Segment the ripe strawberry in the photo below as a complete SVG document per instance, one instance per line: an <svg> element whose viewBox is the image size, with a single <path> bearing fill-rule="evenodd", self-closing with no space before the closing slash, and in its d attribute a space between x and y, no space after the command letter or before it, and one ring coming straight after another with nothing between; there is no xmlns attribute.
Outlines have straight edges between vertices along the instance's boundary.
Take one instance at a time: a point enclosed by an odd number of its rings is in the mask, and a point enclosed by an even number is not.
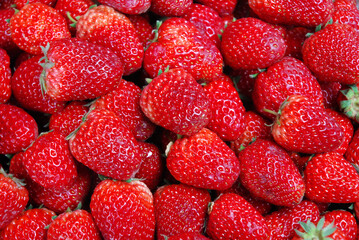
<svg viewBox="0 0 359 240"><path fill-rule="evenodd" d="M21 108L8 104L0 104L0 154L13 154L18 152L27 147L37 138L38 134L38 127L35 119Z"/></svg>
<svg viewBox="0 0 359 240"><path fill-rule="evenodd" d="M124 14L131 14L133 15L145 13L150 8L151 4L151 0L102 0L98 0L99 3L105 5L109 6Z"/></svg>
<svg viewBox="0 0 359 240"><path fill-rule="evenodd" d="M122 77L123 70L123 66L120 58L107 48L87 41L76 38L71 38L51 42L50 47L44 50L46 52L42 65L44 68L44 80L43 87L46 93L53 99L61 101L82 100L94 98L98 97L112 90Z"/></svg>
<svg viewBox="0 0 359 240"><path fill-rule="evenodd" d="M209 100L200 84L197 83L193 77L182 68L175 68L161 74L155 78L143 89L140 100L140 106L145 115L154 123L178 134L191 136L196 133L208 124L211 115L210 104Z"/></svg>
<svg viewBox="0 0 359 240"><path fill-rule="evenodd" d="M56 2L56 0L14 0L15 4L17 9L21 9L26 5L32 3L42 3L51 7L55 7L54 6Z"/></svg>
<svg viewBox="0 0 359 240"><path fill-rule="evenodd" d="M302 178L297 168L286 151L271 141L262 139L258 139L240 152L239 156L241 172L240 173L240 178L241 182L253 195L261 198L273 204L281 206L292 206L301 202L304 196L305 188Z"/></svg>
<svg viewBox="0 0 359 240"><path fill-rule="evenodd" d="M330 152L331 153L320 154L316 155L308 162L304 172L304 180L306 187L306 197L314 201L330 203L350 203L359 201L359 176L354 167L339 154Z"/></svg>
<svg viewBox="0 0 359 240"><path fill-rule="evenodd" d="M232 193L228 193L219 196L214 202L209 211L209 215L206 232L210 238L214 240L227 239L268 239L269 234L268 227L263 217L245 200L239 195Z"/></svg>
<svg viewBox="0 0 359 240"><path fill-rule="evenodd" d="M359 98L359 83L356 84L344 86L340 92L338 93L337 100L341 112L342 112L348 117L353 120L357 123L359 123L359 110L358 106Z"/></svg>
<svg viewBox="0 0 359 240"><path fill-rule="evenodd" d="M240 2L237 0L198 0L198 2L213 9L218 12L218 14L222 17L230 15L234 12L237 2Z"/></svg>
<svg viewBox="0 0 359 240"><path fill-rule="evenodd" d="M357 228L358 228L356 220L352 213L349 212L344 210L334 210L332 211L327 212L322 216L324 216L326 221L333 222L336 227L346 233L348 240L356 240L357 234Z"/></svg>
<svg viewBox="0 0 359 240"><path fill-rule="evenodd" d="M49 225L47 233L47 240L60 240L64 239L81 240L101 240L100 234L98 229L94 222L93 218L90 213L84 210L78 209L78 210L67 212L65 212L57 217L56 217L54 221Z"/></svg>
<svg viewBox="0 0 359 240"><path fill-rule="evenodd" d="M13 41L11 37L10 26L8 22L6 20L10 19L15 13L15 10L11 8L7 9L1 9L1 2L0 4L0 48L2 48L7 51L9 55L14 56L18 55L19 53L19 49L15 43Z"/></svg>
<svg viewBox="0 0 359 240"><path fill-rule="evenodd" d="M152 193L149 190L144 183L137 181L126 182L109 180L104 180L96 187L92 195L90 205L92 215L101 233L105 240L112 239L120 240L121 239L142 239L140 240L154 239L155 231L155 219Z"/></svg>
<svg viewBox="0 0 359 240"><path fill-rule="evenodd" d="M141 68L143 59L144 51L143 47L136 33L136 31L130 20L123 14L118 12L113 8L105 5L101 5L90 9L84 15L80 17L76 25L76 35L77 37L108 48L112 50L117 56L121 58L124 66L124 75L128 75L136 71Z"/></svg>
<svg viewBox="0 0 359 240"><path fill-rule="evenodd" d="M158 15L162 16L173 17L177 16L178 17L183 15L189 10L193 3L193 0L183 0L179 1L169 0L171 1L165 0L151 0L151 4L150 11Z"/></svg>
<svg viewBox="0 0 359 240"><path fill-rule="evenodd" d="M30 209L25 211L11 222L7 227L0 232L0 239L5 240L46 240L47 229L45 228L54 220L52 219L55 215L54 212L45 208L40 208L36 209Z"/></svg>
<svg viewBox="0 0 359 240"><path fill-rule="evenodd" d="M183 233L179 234L169 237L168 240L210 240L210 239L201 234L197 233Z"/></svg>
<svg viewBox="0 0 359 240"><path fill-rule="evenodd" d="M0 2L0 8L1 10L5 9L9 9L13 8L11 6L15 3L14 0L4 0Z"/></svg>
<svg viewBox="0 0 359 240"><path fill-rule="evenodd" d="M157 189L154 195L154 205L156 221L156 229L157 239L163 240L174 235L187 232L200 233L203 231L206 217L207 207L211 200L210 194L205 190L181 184L164 185Z"/></svg>
<svg viewBox="0 0 359 240"><path fill-rule="evenodd" d="M284 148L289 151L305 153L322 153L336 150L342 143L344 138L344 131L337 121L327 113L324 107L304 96L298 95L291 95L280 106L276 121L272 127L272 134L275 141Z"/></svg>
<svg viewBox="0 0 359 240"><path fill-rule="evenodd" d="M225 62L231 67L235 69L251 69L264 68L268 67L279 60L284 56L286 49L285 40L278 31L274 29L272 25L255 18L241 18L229 25L223 32L222 37L221 49Z"/></svg>
<svg viewBox="0 0 359 240"><path fill-rule="evenodd" d="M69 140L70 148L73 155L77 160L99 174L119 180L126 180L134 176L139 169L142 160L141 158L139 145L133 135L125 126L121 119L113 112L106 109L93 109L86 117L84 122L81 124L79 128Z"/></svg>
<svg viewBox="0 0 359 240"><path fill-rule="evenodd" d="M316 222L319 220L320 214L318 207L315 203L307 200L303 200L302 202L295 206L282 208L278 210L273 212L265 217L270 233L270 239L283 240L288 240L292 239L295 234L295 230L300 228L299 222L310 220Z"/></svg>
<svg viewBox="0 0 359 240"><path fill-rule="evenodd" d="M262 19L267 22L278 24L301 26L311 27L315 27L320 24L326 23L330 18L334 10L333 0L326 0L317 2L302 0L290 0L282 1L284 0L276 1L272 0L264 3L263 1L257 0L249 0L249 5L252 10Z"/></svg>
<svg viewBox="0 0 359 240"><path fill-rule="evenodd" d="M359 30L359 12L356 6L356 2L355 1L347 0L335 0L334 3L335 10L332 16L333 22L339 23L342 24L347 24L358 30Z"/></svg>
<svg viewBox="0 0 359 240"><path fill-rule="evenodd" d="M295 94L305 96L309 98L311 102L317 103L319 105L323 105L323 98L321 89L319 84L308 68L301 61L291 57L284 57L283 59L269 67L266 71L259 74L256 79L252 95L253 102L258 112L271 119L275 119L275 115L266 112L266 110L278 111L282 102L288 97Z"/></svg>
<svg viewBox="0 0 359 240"><path fill-rule="evenodd" d="M22 184L20 180L12 177L12 175L6 173L4 169L0 167L0 230L5 228L8 224L24 210L27 204L29 199L29 195L27 190Z"/></svg>
<svg viewBox="0 0 359 240"><path fill-rule="evenodd" d="M350 25L333 23L328 25L323 29L310 36L304 43L302 50L303 58L304 62L308 67L320 81L337 81L346 84L353 84L359 82L358 74L359 76L359 33Z"/></svg>
<svg viewBox="0 0 359 240"><path fill-rule="evenodd" d="M32 54L41 54L41 46L45 46L49 42L54 40L70 38L71 36L64 17L53 8L42 3L32 3L25 6L17 13L11 17L10 22L11 37L18 47L23 50Z"/></svg>
<svg viewBox="0 0 359 240"><path fill-rule="evenodd" d="M284 55L300 59L302 59L302 51L301 53L302 46L307 37L306 36L307 34L311 32L311 30L307 28L303 27L294 27L292 28L287 28L285 34L284 38L287 45L286 54Z"/></svg>
<svg viewBox="0 0 359 240"><path fill-rule="evenodd" d="M324 106L327 108L338 109L337 100L339 93L342 87L342 84L338 82L319 82L320 85L322 90Z"/></svg>
<svg viewBox="0 0 359 240"><path fill-rule="evenodd" d="M205 128L202 129L202 130L193 136L177 139L170 149L166 160L167 162L167 167L174 178L182 183L201 188L219 190L224 190L232 186L238 177L240 170L239 162L233 151L213 132Z"/></svg>
<svg viewBox="0 0 359 240"><path fill-rule="evenodd" d="M350 142L346 152L345 153L345 159L349 162L354 164L359 165L359 130L356 130L354 133L353 137Z"/></svg>
<svg viewBox="0 0 359 240"><path fill-rule="evenodd" d="M0 48L0 62L2 62L2 64L0 67L0 105L1 103L5 103L10 99L11 93L11 86L10 82L11 76L10 62L10 58L5 50Z"/></svg>
<svg viewBox="0 0 359 240"><path fill-rule="evenodd" d="M18 152L11 157L9 168L9 173L13 175L16 178L24 180L25 184L28 181L29 177L23 165L24 158L25 156L25 152L23 151L19 151L21 152Z"/></svg>
<svg viewBox="0 0 359 240"><path fill-rule="evenodd" d="M151 40L153 40L155 36L155 32L153 28L150 23L149 15L141 14L143 15L127 15L127 16L133 25L137 33L139 39L145 49L151 44Z"/></svg>

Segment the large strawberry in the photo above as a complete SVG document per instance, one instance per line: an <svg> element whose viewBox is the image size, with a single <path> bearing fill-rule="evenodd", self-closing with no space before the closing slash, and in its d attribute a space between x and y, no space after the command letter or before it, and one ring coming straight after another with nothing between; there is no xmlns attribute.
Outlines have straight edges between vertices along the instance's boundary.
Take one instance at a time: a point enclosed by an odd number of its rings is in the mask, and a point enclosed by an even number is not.
<svg viewBox="0 0 359 240"><path fill-rule="evenodd" d="M140 106L145 115L153 122L161 126L178 134L185 135L193 135L199 131L208 124L211 115L210 104L209 100L200 84L196 82L192 75L187 72L182 68L175 68L161 74L155 78L143 89L140 100Z"/></svg>
<svg viewBox="0 0 359 240"><path fill-rule="evenodd" d="M7 53L4 49L0 48L0 62L2 63L0 67L0 105L1 103L5 103L10 99L11 93L11 86L10 82L11 76L10 62L10 58Z"/></svg>
<svg viewBox="0 0 359 240"><path fill-rule="evenodd" d="M336 100L339 106L340 111L344 113L349 118L357 123L359 123L359 93L359 83L356 84L348 85L343 86L337 96Z"/></svg>
<svg viewBox="0 0 359 240"><path fill-rule="evenodd" d="M150 22L150 19L148 14L144 14L140 15L127 15L134 27L137 33L139 39L145 49L150 45L155 36L155 32Z"/></svg>
<svg viewBox="0 0 359 240"><path fill-rule="evenodd" d="M353 137L350 142L344 156L345 156L346 160L352 163L359 165L359 130L356 130Z"/></svg>
<svg viewBox="0 0 359 240"><path fill-rule="evenodd" d="M14 0L15 4L17 9L21 9L26 5L31 3L35 3L37 2L42 3L51 7L55 7L54 6L56 2L56 0Z"/></svg>
<svg viewBox="0 0 359 240"><path fill-rule="evenodd" d="M169 237L168 240L210 240L210 239L199 233L182 233L180 234L179 234Z"/></svg>
<svg viewBox="0 0 359 240"><path fill-rule="evenodd" d="M102 46L77 38L73 38L54 41L49 45L48 49L44 49L45 53L44 59L41 63L44 68L43 79L43 87L46 93L53 99L61 101L80 100L90 99L98 97L112 90L121 79L123 71L123 65L121 59L107 47Z"/></svg>
<svg viewBox="0 0 359 240"><path fill-rule="evenodd" d="M181 1L175 0L151 0L151 5L150 10L154 13L161 16L173 17L176 16L181 16L187 12L193 4L193 0L179 0Z"/></svg>
<svg viewBox="0 0 359 240"><path fill-rule="evenodd" d="M348 211L337 209L339 210L334 210L326 212L324 214L325 219L330 222L334 222L334 225L345 233L347 234L348 240L356 240L357 238L357 232L358 228L356 220L353 214Z"/></svg>
<svg viewBox="0 0 359 240"><path fill-rule="evenodd" d="M218 14L222 17L227 16L231 16L234 11L237 4L237 2L239 6L240 1L236 0L198 0L198 2L213 9L218 12Z"/></svg>
<svg viewBox="0 0 359 240"><path fill-rule="evenodd" d="M92 195L90 205L92 215L101 233L105 240L121 240L134 239L149 240L154 239L155 231L155 219L152 193L149 190L144 183L137 181L126 182L109 180L105 180L97 185Z"/></svg>
<svg viewBox="0 0 359 240"><path fill-rule="evenodd" d="M15 14L15 10L11 8L7 9L1 9L1 6L0 8L0 48L2 48L7 51L9 55L13 56L17 56L19 53L19 49L12 39L10 29L10 24L6 21L9 19Z"/></svg>

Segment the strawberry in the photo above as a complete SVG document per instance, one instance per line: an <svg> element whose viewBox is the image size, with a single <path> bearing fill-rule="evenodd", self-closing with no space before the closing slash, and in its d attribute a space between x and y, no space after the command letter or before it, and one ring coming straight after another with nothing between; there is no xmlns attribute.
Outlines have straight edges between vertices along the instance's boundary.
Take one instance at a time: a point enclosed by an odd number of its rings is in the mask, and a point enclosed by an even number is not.
<svg viewBox="0 0 359 240"><path fill-rule="evenodd" d="M249 0L248 2L251 9L262 19L267 22L278 24L293 25L298 26L315 27L320 24L326 23L330 18L334 10L333 0L327 0L315 2L311 1L301 0L296 0L276 1L272 0L264 3L263 1L257 0Z"/></svg>
<svg viewBox="0 0 359 240"><path fill-rule="evenodd" d="M241 182L253 195L263 199L273 204L281 206L292 206L301 202L304 196L305 188L301 175L295 165L286 151L271 141L262 139L258 139L253 143L240 152L239 157L241 170L240 175Z"/></svg>
<svg viewBox="0 0 359 240"><path fill-rule="evenodd" d="M135 15L137 14L141 14L147 12L151 5L151 0L140 0L142 1L136 0L129 0L131 1L125 0L98 0L99 3L105 5L109 6L122 13Z"/></svg>
<svg viewBox="0 0 359 240"><path fill-rule="evenodd" d="M136 31L130 20L123 14L118 12L113 8L105 5L101 5L90 9L83 15L79 19L76 25L76 36L81 39L86 40L99 45L104 46L112 50L120 59L121 57L124 67L124 75L128 75L140 69L143 60L144 50L142 45L136 33Z"/></svg>
<svg viewBox="0 0 359 240"><path fill-rule="evenodd" d="M346 160L354 164L359 165L359 130L356 130L354 133L353 137L350 142L344 156L345 156Z"/></svg>
<svg viewBox="0 0 359 240"><path fill-rule="evenodd" d="M150 137L153 133L155 129L155 125L149 120L141 110L140 103L141 89L133 83L125 80L121 80L112 91L100 97L92 106L96 108L104 108L115 112L118 117L125 123L127 127L132 133L136 139L144 141Z"/></svg>
<svg viewBox="0 0 359 240"><path fill-rule="evenodd" d="M83 240L101 240L100 234L98 229L94 222L93 218L90 213L84 210L79 209L77 210L63 213L55 218L55 220L49 225L47 233L47 240L58 240L62 239Z"/></svg>
<svg viewBox="0 0 359 240"><path fill-rule="evenodd" d="M307 28L303 27L294 27L292 28L287 28L284 36L287 46L286 52L285 56L290 56L298 59L302 59L302 54L301 52L302 46L307 37L306 36L307 34L311 32L311 30Z"/></svg>
<svg viewBox="0 0 359 240"><path fill-rule="evenodd" d="M170 0L172 1L164 0L151 0L151 4L150 11L158 15L163 16L169 17L173 17L177 16L177 17L181 16L187 12L193 4L193 0L184 0L178 1Z"/></svg>
<svg viewBox="0 0 359 240"><path fill-rule="evenodd" d="M336 0L334 1L333 2L334 6L336 10L339 9L353 9L357 8L356 4L356 0Z"/></svg>
<svg viewBox="0 0 359 240"><path fill-rule="evenodd" d="M24 157L25 157L25 153L24 151L20 151L13 155L11 158L9 166L9 173L13 175L16 178L24 180L25 184L28 181L29 177L23 165Z"/></svg>
<svg viewBox="0 0 359 240"><path fill-rule="evenodd" d="M12 220L10 224L0 233L0 239L5 240L46 240L47 229L45 228L53 221L52 218L56 216L54 212L45 208L39 208L37 209L30 209L25 211L20 215L16 218Z"/></svg>
<svg viewBox="0 0 359 240"><path fill-rule="evenodd" d="M71 134L69 142L72 155L80 162L99 174L119 180L126 180L134 176L140 167L141 161L140 148L132 133L127 129L121 119L113 112L106 109L93 109L85 118L85 120L74 134Z"/></svg>
<svg viewBox="0 0 359 240"><path fill-rule="evenodd" d="M153 200L152 194L143 182L135 181L127 182L108 180L104 180L96 187L92 195L90 205L92 215L101 233L105 240L112 239L139 239L143 240L150 239L154 239L155 231L155 220Z"/></svg>
<svg viewBox="0 0 359 240"><path fill-rule="evenodd" d="M29 199L29 195L27 189L24 187L19 179L13 178L11 174L7 174L4 169L0 167L0 230L5 228L8 224L24 210L27 204Z"/></svg>
<svg viewBox="0 0 359 240"><path fill-rule="evenodd" d="M201 234L197 233L183 233L179 234L169 237L168 240L210 240L210 239Z"/></svg>
<svg viewBox="0 0 359 240"><path fill-rule="evenodd" d="M349 212L344 210L334 210L332 211L327 212L322 216L324 216L326 221L333 222L336 227L346 233L348 240L356 240L357 234L357 228L358 228L356 220L352 213Z"/></svg>
<svg viewBox="0 0 359 240"><path fill-rule="evenodd" d="M56 2L56 0L14 0L15 4L17 9L21 9L26 5L32 3L41 3L47 5L51 7L55 7L54 6Z"/></svg>
<svg viewBox="0 0 359 240"><path fill-rule="evenodd" d="M355 1L345 0L335 0L334 3L335 10L332 16L333 22L334 22L342 24L347 24L358 30L359 30L359 12L356 6L356 5Z"/></svg>
<svg viewBox="0 0 359 240"><path fill-rule="evenodd" d="M4 0L0 2L0 8L1 10L6 9L11 9L13 4L15 3L14 0Z"/></svg>
<svg viewBox="0 0 359 240"><path fill-rule="evenodd" d="M218 14L222 17L230 15L234 12L237 2L241 2L237 0L198 0L198 2L213 9L218 12Z"/></svg>
<svg viewBox="0 0 359 240"><path fill-rule="evenodd" d="M1 6L0 8L0 48L2 48L7 51L7 52L11 57L16 56L18 55L20 51L16 44L14 42L11 37L10 26L8 22L6 21L9 19L15 14L15 10L11 8L7 9L1 9Z"/></svg>
<svg viewBox="0 0 359 240"><path fill-rule="evenodd" d="M213 132L205 128L202 129L202 130L193 136L177 139L171 147L167 156L167 167L174 178L182 183L201 188L219 190L224 190L232 186L238 177L240 170L239 162L233 151Z"/></svg>
<svg viewBox="0 0 359 240"><path fill-rule="evenodd" d="M127 15L127 16L133 25L137 33L139 39L145 49L150 45L151 41L152 40L153 40L155 36L155 32L153 28L150 23L149 15L143 14L141 15Z"/></svg>
<svg viewBox="0 0 359 240"><path fill-rule="evenodd" d="M269 234L268 227L263 217L242 197L233 193L225 193L227 194L220 195L213 203L209 209L209 215L206 232L210 238L214 240L227 239L268 239Z"/></svg>
<svg viewBox="0 0 359 240"><path fill-rule="evenodd" d="M338 103L341 112L342 112L348 117L352 120L353 120L357 123L359 123L359 110L358 106L359 98L359 93L358 86L359 88L359 83L355 84L344 86L338 94L336 99Z"/></svg>
<svg viewBox="0 0 359 240"><path fill-rule="evenodd" d="M359 182L359 176L354 167L339 154L330 152L328 153L315 155L308 163L304 171L304 180L306 187L306 197L314 201L330 203L350 203L359 201L359 190L358 186Z"/></svg>
<svg viewBox="0 0 359 240"><path fill-rule="evenodd" d="M0 68L0 105L1 103L5 103L10 99L11 93L11 86L10 82L11 78L10 59L10 58L5 50L0 48L0 62L2 62L2 64Z"/></svg>
<svg viewBox="0 0 359 240"><path fill-rule="evenodd" d="M359 75L359 67L358 69L359 61L359 33L350 25L333 23L328 25L323 29L315 33L305 40L302 50L303 58L304 62L308 67L320 81L337 81L346 84L353 84L359 82L358 73Z"/></svg>
<svg viewBox="0 0 359 240"><path fill-rule="evenodd" d="M300 228L300 222L310 220L315 222L319 220L320 214L318 207L315 203L307 200L303 200L302 202L295 206L282 208L278 210L273 212L265 217L268 227L270 231L270 239L283 240L288 240L292 239L295 234L295 229Z"/></svg>
<svg viewBox="0 0 359 240"><path fill-rule="evenodd" d="M338 82L319 82L320 85L322 90L324 106L327 108L337 109L338 107L336 100L337 100L339 93L342 87L342 84Z"/></svg>
<svg viewBox="0 0 359 240"><path fill-rule="evenodd" d="M41 46L45 46L49 42L54 40L70 38L71 36L64 17L53 8L42 3L32 3L25 6L17 13L11 17L10 22L11 37L18 47L23 50L32 54L41 54Z"/></svg>
<svg viewBox="0 0 359 240"><path fill-rule="evenodd" d="M154 195L154 205L156 221L157 240L163 240L174 235L187 232L200 233L203 231L206 217L207 207L211 200L210 194L205 190L181 184L164 185L157 189Z"/></svg>
<svg viewBox="0 0 359 240"><path fill-rule="evenodd" d="M198 84L192 76L182 68L175 68L161 74L150 82L142 91L140 99L140 106L145 115L154 123L178 134L185 135L193 135L199 131L208 124L211 114L210 104L209 100L200 84Z"/></svg>
<svg viewBox="0 0 359 240"><path fill-rule="evenodd" d="M52 41L48 48L44 49L45 55L41 64L44 68L43 77L43 88L50 98L60 101L81 100L89 99L98 97L112 90L121 79L123 71L123 66L120 58L107 48L87 41L75 38L65 39L56 41Z"/></svg>
<svg viewBox="0 0 359 240"><path fill-rule="evenodd" d="M323 98L321 89L319 84L308 68L301 61L291 57L284 57L283 59L269 67L266 71L259 74L256 79L252 95L253 102L258 112L271 119L275 118L276 116L265 111L270 110L277 112L282 102L288 97L295 94L305 96L309 98L311 102L317 103L319 105L323 105Z"/></svg>
<svg viewBox="0 0 359 240"><path fill-rule="evenodd" d="M225 62L231 67L235 69L251 69L264 68L268 67L279 60L284 56L286 49L285 40L278 31L274 29L272 25L255 18L241 18L229 25L224 31L222 35L221 49Z"/></svg>
<svg viewBox="0 0 359 240"><path fill-rule="evenodd" d="M207 126L211 130L214 132L225 141L229 141L238 139L244 131L244 119L245 109L241 100L238 93L235 88L232 84L226 81L220 80L216 80L203 87L204 91L208 98L210 102L210 107L212 111L212 116Z"/></svg>
<svg viewBox="0 0 359 240"><path fill-rule="evenodd" d="M344 132L342 128L336 120L328 114L322 105L312 101L307 97L299 95L291 95L280 106L276 121L272 127L272 134L275 141L284 148L289 151L305 153L322 153L336 150L342 143L344 138Z"/></svg>
<svg viewBox="0 0 359 240"><path fill-rule="evenodd" d="M13 154L18 152L27 147L37 138L38 134L38 127L35 119L21 108L8 104L0 104L0 154Z"/></svg>

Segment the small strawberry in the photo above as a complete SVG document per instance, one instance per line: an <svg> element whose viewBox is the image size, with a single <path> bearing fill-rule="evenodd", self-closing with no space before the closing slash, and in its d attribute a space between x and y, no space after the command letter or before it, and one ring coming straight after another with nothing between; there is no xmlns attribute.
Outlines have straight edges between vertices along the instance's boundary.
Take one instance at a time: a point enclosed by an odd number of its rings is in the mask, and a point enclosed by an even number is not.
<svg viewBox="0 0 359 240"><path fill-rule="evenodd" d="M18 47L23 50L32 54L41 54L41 46L45 46L49 42L54 40L70 38L71 36L64 17L52 7L42 3L32 3L26 5L17 13L11 17L10 22L11 37Z"/></svg>
<svg viewBox="0 0 359 240"><path fill-rule="evenodd" d="M0 48L0 62L2 62L2 64L0 67L0 104L2 103L6 103L10 98L12 92L11 91L11 83L10 85L11 75L10 62L10 58L5 50Z"/></svg>
<svg viewBox="0 0 359 240"><path fill-rule="evenodd" d="M96 224L105 240L114 239L118 240L127 239L142 239L140 240L154 239L155 231L155 217L154 212L153 197L151 192L144 183L137 181L126 182L109 180L105 180L97 185L92 195L90 205L92 215Z"/></svg>
<svg viewBox="0 0 359 240"><path fill-rule="evenodd" d="M352 213L349 212L345 210L334 210L327 212L322 216L324 216L326 221L333 222L336 227L346 233L348 240L356 240L358 227L357 224L356 220Z"/></svg>
<svg viewBox="0 0 359 240"><path fill-rule="evenodd" d="M314 201L330 203L350 203L359 201L359 176L354 167L339 154L330 152L328 153L315 155L308 163L304 171L304 180L306 187L306 197Z"/></svg>
<svg viewBox="0 0 359 240"><path fill-rule="evenodd" d="M26 5L32 3L41 3L47 5L51 7L55 7L54 6L57 0L14 0L15 4L17 9L21 9Z"/></svg>
<svg viewBox="0 0 359 240"><path fill-rule="evenodd" d="M218 14L222 17L230 15L233 13L237 4L238 0L198 0L198 2L213 9L218 12Z"/></svg>
<svg viewBox="0 0 359 240"><path fill-rule="evenodd" d="M350 142L348 146L347 150L344 155L347 161L354 164L359 165L359 130L356 130L354 133L353 137Z"/></svg>
<svg viewBox="0 0 359 240"><path fill-rule="evenodd" d="M204 127L201 131L194 135L189 137L184 137L176 140L174 144L170 148L167 158L167 167L172 175L179 181L182 183L201 188L219 190L224 190L232 186L238 177L239 176L240 168L238 159L233 151L213 132L205 128Z"/></svg>
<svg viewBox="0 0 359 240"><path fill-rule="evenodd" d="M193 0L179 0L181 1L175 0L169 0L171 1L165 0L151 0L151 4L150 11L158 15L163 16L169 17L173 17L177 16L178 17L184 15L190 8L193 4Z"/></svg>
<svg viewBox="0 0 359 240"><path fill-rule="evenodd" d="M151 5L152 0L98 0L99 3L105 5L109 6L122 13L127 14L137 15L140 14L147 12Z"/></svg>
<svg viewBox="0 0 359 240"><path fill-rule="evenodd" d="M345 0L335 0L334 3L335 10L332 16L333 22L339 23L342 24L347 24L358 30L359 30L359 10L357 9L355 1Z"/></svg>
<svg viewBox="0 0 359 240"><path fill-rule="evenodd" d="M150 23L149 15L143 14L141 15L127 15L127 16L133 25L137 33L139 39L145 49L151 44L151 40L153 40L155 36L155 32L153 28Z"/></svg>
<svg viewBox="0 0 359 240"><path fill-rule="evenodd" d="M179 234L169 237L168 240L210 240L210 239L199 233L182 233L180 234Z"/></svg>
<svg viewBox="0 0 359 240"><path fill-rule="evenodd" d="M225 193L227 194L220 195L209 208L209 215L206 232L210 238L214 240L237 239L255 239L259 240L264 239L268 239L269 234L268 227L263 217L242 197L233 193Z"/></svg>
<svg viewBox="0 0 359 240"><path fill-rule="evenodd" d="M307 28L303 27L294 27L292 28L288 28L286 29L285 38L284 36L287 45L286 54L284 55L300 59L302 59L302 54L301 49L302 51L302 46L307 37L306 36L307 34L311 32L311 30Z"/></svg>
<svg viewBox="0 0 359 240"><path fill-rule="evenodd" d="M157 189L154 195L154 205L156 221L157 240L163 240L174 235L187 232L200 233L203 231L206 217L207 207L211 200L210 194L205 190L181 184L175 184L171 185L166 185Z"/></svg>
<svg viewBox="0 0 359 240"><path fill-rule="evenodd" d="M324 106L327 108L338 109L338 106L336 101L338 97L340 91L342 87L342 84L338 82L319 82L320 85L322 90Z"/></svg>

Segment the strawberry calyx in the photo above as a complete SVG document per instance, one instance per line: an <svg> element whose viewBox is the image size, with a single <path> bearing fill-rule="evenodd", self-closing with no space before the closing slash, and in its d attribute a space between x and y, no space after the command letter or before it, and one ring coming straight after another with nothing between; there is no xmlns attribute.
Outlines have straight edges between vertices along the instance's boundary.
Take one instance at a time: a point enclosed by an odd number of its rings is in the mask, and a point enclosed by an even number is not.
<svg viewBox="0 0 359 240"><path fill-rule="evenodd" d="M96 108L90 108L90 110L85 114L83 116L81 120L81 122L78 127L67 136L66 137L66 138L64 139L69 140L74 137L79 130L86 120L88 116L90 113L90 112L94 111L92 110Z"/></svg>
<svg viewBox="0 0 359 240"><path fill-rule="evenodd" d="M352 84L354 85L350 85L348 89L340 91L342 92L342 93L346 98L346 100L341 101L340 104L340 108L343 113L350 118L359 121L359 92L358 88L356 84Z"/></svg>
<svg viewBox="0 0 359 240"><path fill-rule="evenodd" d="M15 182L18 187L19 188L24 187L26 184L24 180L25 179L20 179L13 176L15 175L8 173L6 173L6 172L1 166L0 169L0 175L1 173L4 177L9 178Z"/></svg>
<svg viewBox="0 0 359 240"><path fill-rule="evenodd" d="M300 226L303 228L304 232L299 231L295 229L295 231L299 237L303 238L303 240L332 240L332 238L328 237L336 231L336 227L334 226L334 222L333 222L328 225L324 227L325 219L323 216L319 221L317 225L316 225L309 220L306 222L299 222Z"/></svg>
<svg viewBox="0 0 359 240"><path fill-rule="evenodd" d="M332 18L328 20L328 22L323 25L324 24L320 24L316 26L314 33L310 32L306 34L306 36L307 38L314 34L315 33L323 29L327 26L331 24L333 24L333 20Z"/></svg>
<svg viewBox="0 0 359 240"><path fill-rule="evenodd" d="M39 80L40 80L41 91L43 98L44 96L44 95L47 91L46 83L45 78L46 80L46 72L54 66L54 63L50 62L47 56L48 51L50 47L50 45L48 42L45 47L41 46L40 47L44 55L43 57L39 59L39 62L38 62L43 69L43 71L41 72Z"/></svg>
<svg viewBox="0 0 359 240"><path fill-rule="evenodd" d="M261 73L266 71L268 69L264 68L265 69L258 68L258 70L259 72L254 74L250 74L249 77L253 79L254 78L255 78Z"/></svg>

